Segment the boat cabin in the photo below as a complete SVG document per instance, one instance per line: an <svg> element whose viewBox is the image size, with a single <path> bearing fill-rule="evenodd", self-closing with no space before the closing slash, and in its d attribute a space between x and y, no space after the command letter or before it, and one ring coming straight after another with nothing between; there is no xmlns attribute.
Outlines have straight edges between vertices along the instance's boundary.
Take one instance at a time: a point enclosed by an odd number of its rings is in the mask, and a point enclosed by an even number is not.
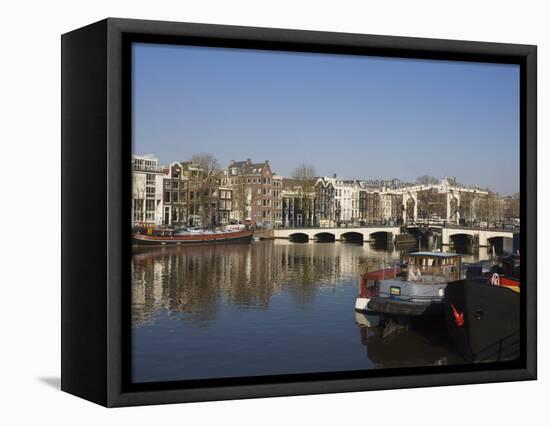
<svg viewBox="0 0 550 426"><path fill-rule="evenodd" d="M401 276L404 281L423 283L449 282L461 279L461 255L452 253L426 252L415 252L404 256Z"/></svg>

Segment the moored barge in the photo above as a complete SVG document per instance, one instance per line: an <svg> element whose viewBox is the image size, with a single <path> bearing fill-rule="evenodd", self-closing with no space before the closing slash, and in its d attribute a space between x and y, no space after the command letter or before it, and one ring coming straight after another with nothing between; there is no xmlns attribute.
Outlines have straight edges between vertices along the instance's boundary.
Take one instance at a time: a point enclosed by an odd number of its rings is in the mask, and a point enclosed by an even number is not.
<svg viewBox="0 0 550 426"><path fill-rule="evenodd" d="M169 230L152 230L151 232L143 234L141 233L133 233L132 238L132 244L137 245L157 245L155 246L166 245L174 246L183 245L210 244L237 243L250 243L253 236L253 230L210 231L180 232Z"/></svg>
<svg viewBox="0 0 550 426"><path fill-rule="evenodd" d="M401 266L372 272L366 272L361 278L359 294L356 300L355 309L360 312L398 316L428 316L441 314L444 295L448 283L459 280L462 272L461 256L457 254L434 252L417 252L406 255Z"/></svg>

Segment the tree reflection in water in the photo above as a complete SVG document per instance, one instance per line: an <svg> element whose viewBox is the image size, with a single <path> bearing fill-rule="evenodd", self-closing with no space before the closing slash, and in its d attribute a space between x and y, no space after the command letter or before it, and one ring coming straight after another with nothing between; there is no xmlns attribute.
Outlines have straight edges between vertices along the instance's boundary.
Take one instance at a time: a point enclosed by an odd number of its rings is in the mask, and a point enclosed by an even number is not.
<svg viewBox="0 0 550 426"><path fill-rule="evenodd" d="M134 323L149 322L155 309L166 309L172 312L185 312L191 314L190 318L198 322L207 322L215 317L219 304L229 304L245 309L267 309L272 295L281 292L283 288L290 292L297 307L312 303L317 292L340 285L343 279L354 280L366 266L375 267L385 262L390 264L398 261L401 252L374 249L367 245L363 246L351 244L296 244L283 241L262 241L248 245L244 244L186 247L171 247L148 249L135 248L132 262L132 310Z"/></svg>
<svg viewBox="0 0 550 426"><path fill-rule="evenodd" d="M132 340L133 380L140 382L272 374L278 374L382 368L403 365L428 365L457 362L441 341L409 333L384 342L379 337L380 330L368 330L356 318L354 308L359 276L367 267L371 270L398 263L404 251L415 251L416 246L400 249L345 243L316 243L300 244L277 240L244 244L188 247L134 248L132 262ZM466 261L476 260L476 254L466 257ZM419 355L409 357L408 352Z"/></svg>

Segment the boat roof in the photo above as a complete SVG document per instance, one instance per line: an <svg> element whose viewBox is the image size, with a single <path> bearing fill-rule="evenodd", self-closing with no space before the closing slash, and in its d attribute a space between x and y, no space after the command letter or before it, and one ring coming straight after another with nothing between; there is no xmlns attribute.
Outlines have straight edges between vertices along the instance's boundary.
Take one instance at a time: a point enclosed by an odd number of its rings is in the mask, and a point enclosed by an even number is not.
<svg viewBox="0 0 550 426"><path fill-rule="evenodd" d="M458 257L462 256L460 254L452 253L433 252L427 251L421 251L419 252L409 253L405 256L420 257L428 257L447 258Z"/></svg>

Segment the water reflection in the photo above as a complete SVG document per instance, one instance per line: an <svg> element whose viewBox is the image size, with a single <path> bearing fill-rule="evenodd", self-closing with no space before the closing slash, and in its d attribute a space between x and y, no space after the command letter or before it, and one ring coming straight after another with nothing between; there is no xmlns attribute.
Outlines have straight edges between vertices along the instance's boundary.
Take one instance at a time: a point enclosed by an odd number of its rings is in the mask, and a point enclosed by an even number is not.
<svg viewBox="0 0 550 426"><path fill-rule="evenodd" d="M388 340L380 346L376 330L370 330L356 322L354 307L359 273L367 267L376 268L397 263L405 252L414 251L418 247L393 248L341 243L319 243L299 244L280 240L231 245L134 249L132 264L133 380L137 381L182 380L199 378L365 369L404 365L426 365L452 358L443 342L428 340L413 330L390 345ZM465 256L465 261L474 261L489 254L482 251ZM419 357L404 355L432 349L436 356ZM402 359L395 360L386 352L392 348ZM403 347L417 348L404 352Z"/></svg>
<svg viewBox="0 0 550 426"><path fill-rule="evenodd" d="M465 361L453 351L449 344L446 328L443 320L436 322L414 322L403 325L395 325L384 318L376 315L366 315L356 311L356 321L358 326L361 343L365 348L365 352L370 360L375 364L376 368L393 368L446 365L451 364L462 363ZM387 330L395 326L395 331Z"/></svg>
<svg viewBox="0 0 550 426"><path fill-rule="evenodd" d="M248 308L268 309L270 297L286 288L291 294L298 307L311 303L318 291L340 285L344 279L356 279L359 272L368 265L389 264L400 259L401 250L386 250L373 248L368 245L338 244L299 244L278 240L258 242L250 245L229 245L140 249L134 251L132 267L132 296L134 322L149 321L152 313L159 308L190 313L198 322L215 318L216 306L221 303Z"/></svg>

